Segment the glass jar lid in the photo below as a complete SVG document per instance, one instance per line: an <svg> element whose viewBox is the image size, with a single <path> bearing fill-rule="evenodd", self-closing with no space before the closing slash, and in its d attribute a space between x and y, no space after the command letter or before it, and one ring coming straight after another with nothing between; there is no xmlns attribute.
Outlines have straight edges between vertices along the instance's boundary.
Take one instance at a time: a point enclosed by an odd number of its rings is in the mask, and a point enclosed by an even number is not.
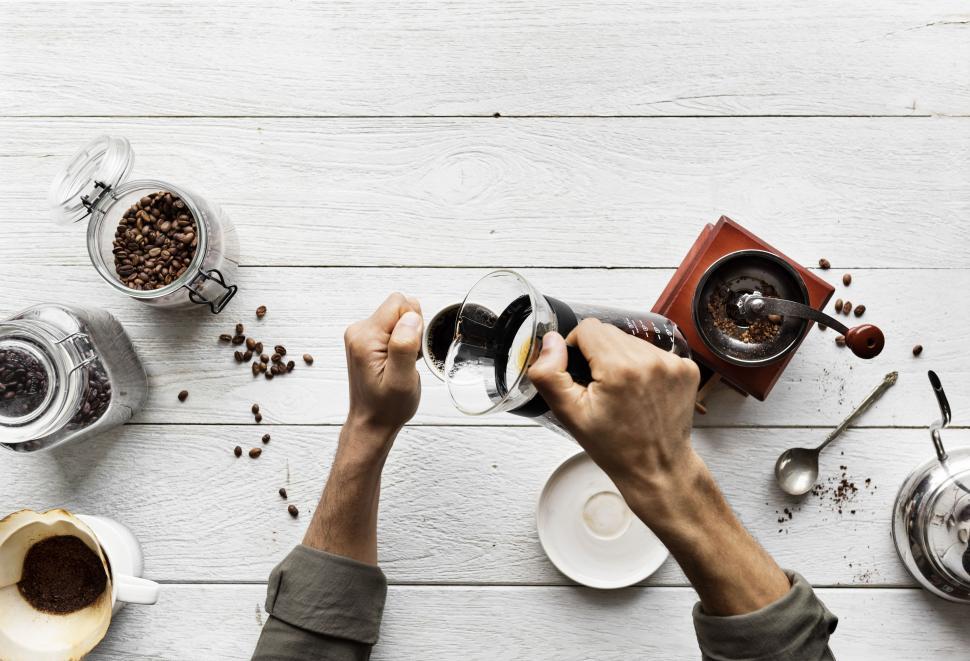
<svg viewBox="0 0 970 661"><path fill-rule="evenodd" d="M48 203L54 221L62 226L78 222L89 215L94 204L109 190L126 180L134 166L134 153L127 139L103 135L96 138L79 150L58 173L52 183L48 197Z"/></svg>

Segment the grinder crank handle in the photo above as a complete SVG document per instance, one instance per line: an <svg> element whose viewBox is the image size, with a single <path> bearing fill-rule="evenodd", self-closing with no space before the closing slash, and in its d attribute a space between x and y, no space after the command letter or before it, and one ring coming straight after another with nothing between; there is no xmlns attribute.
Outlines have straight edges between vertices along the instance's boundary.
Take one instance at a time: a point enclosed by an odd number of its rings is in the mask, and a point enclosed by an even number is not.
<svg viewBox="0 0 970 661"><path fill-rule="evenodd" d="M760 316L775 314L813 320L828 326L845 336L846 344L856 356L866 359L879 355L884 347L885 339L881 330L872 324L863 324L850 328L828 315L809 306L793 301L752 294L743 297L739 302L742 313L747 312Z"/></svg>

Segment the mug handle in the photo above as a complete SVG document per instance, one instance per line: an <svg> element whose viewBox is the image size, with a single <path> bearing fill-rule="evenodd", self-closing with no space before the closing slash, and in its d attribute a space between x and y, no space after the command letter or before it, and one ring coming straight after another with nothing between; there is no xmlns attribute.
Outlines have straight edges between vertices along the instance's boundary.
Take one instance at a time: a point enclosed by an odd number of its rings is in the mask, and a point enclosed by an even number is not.
<svg viewBox="0 0 970 661"><path fill-rule="evenodd" d="M125 575L116 575L113 577L117 592L117 601L128 603L151 605L157 603L160 590L160 586L156 583L146 579Z"/></svg>

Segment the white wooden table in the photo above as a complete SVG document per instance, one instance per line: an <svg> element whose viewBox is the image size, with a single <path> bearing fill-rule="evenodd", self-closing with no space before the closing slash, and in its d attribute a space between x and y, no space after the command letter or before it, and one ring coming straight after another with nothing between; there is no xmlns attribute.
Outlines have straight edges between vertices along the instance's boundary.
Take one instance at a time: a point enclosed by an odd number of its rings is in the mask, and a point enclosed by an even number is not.
<svg viewBox="0 0 970 661"><path fill-rule="evenodd" d="M932 453L925 426L936 412L924 370L940 371L955 411L949 445L970 444L970 358L965 347L970 316L970 7L966 2L720 1L334 2L53 3L0 3L0 316L43 300L80 301L110 309L127 326L150 373L150 401L132 423L103 438L37 456L4 455L0 470L0 509L65 507L118 518L144 542L147 576L165 584L160 604L123 610L95 657L107 659L219 659L247 657L260 631L265 580L271 567L300 539L326 474L346 402L341 330L396 288L420 297L429 311L452 302L489 267L520 267L546 291L582 300L650 307L703 224L727 213L806 265L830 258L829 281L853 273L848 296L888 333L887 350L871 363L856 360L814 330L765 404L718 391L697 423L696 443L743 521L781 564L806 574L841 621L832 645L840 659L965 659L970 641L966 610L921 592L897 560L888 532L892 501L905 474ZM610 593L577 588L554 570L536 542L534 504L545 477L575 446L511 417L459 418L439 383L428 377L421 411L399 440L387 468L380 523L381 561L392 585L377 659L697 659L689 609L696 596L672 560L640 587ZM137 152L135 176L164 178L201 191L228 211L242 236L241 292L225 313L156 314L112 292L89 265L83 231L53 226L44 204L54 170L82 143L101 132L127 136ZM840 514L831 498L786 499L773 484L770 468L783 447L817 443L888 370L900 370L900 383L823 457L823 475L871 481ZM214 340L262 303L271 308L260 332L317 361L274 383L250 378ZM259 461L233 458L232 447L255 445L266 430L274 437ZM303 514L292 521L276 492L284 484ZM250 403L260 402L266 421L253 425ZM927 348L919 360L909 354L917 341Z"/></svg>

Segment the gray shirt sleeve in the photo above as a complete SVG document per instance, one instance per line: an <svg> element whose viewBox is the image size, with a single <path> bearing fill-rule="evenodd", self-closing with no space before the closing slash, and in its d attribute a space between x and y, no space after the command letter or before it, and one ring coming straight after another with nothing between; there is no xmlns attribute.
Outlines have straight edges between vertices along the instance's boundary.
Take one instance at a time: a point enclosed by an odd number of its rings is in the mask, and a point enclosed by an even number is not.
<svg viewBox="0 0 970 661"><path fill-rule="evenodd" d="M755 612L735 616L719 617L704 613L700 603L696 604L693 611L695 629L704 661L835 661L828 644L829 637L835 631L838 620L816 596L809 583L799 574L786 571L792 586L788 593L775 602Z"/></svg>
<svg viewBox="0 0 970 661"><path fill-rule="evenodd" d="M257 661L270 660L296 661L308 659L334 661L365 661L370 658L371 647L377 640L386 597L387 584L383 573L378 567L299 545L270 574L265 607L269 617L264 626L253 657Z"/></svg>

